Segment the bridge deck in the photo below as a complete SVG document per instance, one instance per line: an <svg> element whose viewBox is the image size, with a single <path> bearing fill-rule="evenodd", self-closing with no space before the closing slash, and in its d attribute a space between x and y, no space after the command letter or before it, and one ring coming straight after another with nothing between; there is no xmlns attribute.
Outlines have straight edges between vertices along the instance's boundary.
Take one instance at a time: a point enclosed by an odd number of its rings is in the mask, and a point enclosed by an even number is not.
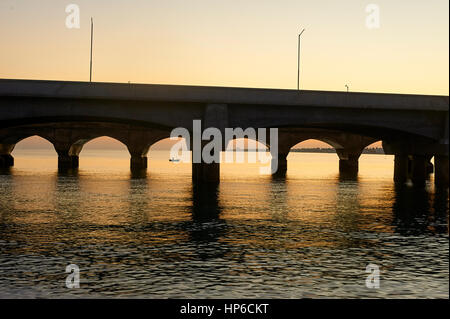
<svg viewBox="0 0 450 319"><path fill-rule="evenodd" d="M307 106L347 108L372 109L445 111L449 110L449 96L375 93L322 91L249 88L170 85L116 83L55 81L33 80L20 80L0 79L0 97L28 97L86 99L98 99L140 101L156 101L194 103L216 103L233 104Z"/></svg>

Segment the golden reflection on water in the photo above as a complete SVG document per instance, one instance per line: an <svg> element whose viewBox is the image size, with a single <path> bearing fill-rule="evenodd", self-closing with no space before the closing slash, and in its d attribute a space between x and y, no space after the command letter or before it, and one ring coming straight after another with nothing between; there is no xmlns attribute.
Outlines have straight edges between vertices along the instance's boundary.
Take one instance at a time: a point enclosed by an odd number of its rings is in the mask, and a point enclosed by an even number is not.
<svg viewBox="0 0 450 319"><path fill-rule="evenodd" d="M392 181L393 156L361 155L358 180L346 180L339 177L337 154L290 153L287 176L277 177L259 174L260 164L221 164L221 183L216 187L193 187L191 180L191 165L187 163L169 163L169 152L150 152L148 172L137 177L129 172L129 156L125 151L87 150L81 153L79 170L69 173L57 173L56 153L40 151L15 152L15 167L0 177L1 200L0 205L0 250L9 255L29 255L68 256L87 259L93 277L104 267L113 265L132 275L150 267L156 267L154 271L173 280L182 274L195 272L196 262L202 261L201 267L210 267L208 280L219 280L222 275L243 289L238 294L249 289L238 285L234 277L251 276L264 270L266 280L280 280L297 271L292 267L302 265L310 270L308 278L292 280L312 285L326 277L325 273L334 271L328 263L338 256L343 264L361 263L360 267L371 260L386 260L384 266L391 269L405 249L412 250L419 269L433 267L421 253L432 248L435 254L448 251L448 193L434 192L432 178L424 190L395 188ZM407 238L415 235L426 239L424 243L409 245ZM175 263L191 263L182 271L170 268ZM129 293L136 293L138 282L129 289ZM218 262L228 270L216 269ZM283 290L291 287L287 284L280 284ZM282 277L274 279L273 271ZM439 285L444 273L439 272ZM418 282L417 274L410 279ZM219 287L215 294L222 296ZM448 285L442 289L448 292Z"/></svg>
<svg viewBox="0 0 450 319"><path fill-rule="evenodd" d="M192 187L190 179L190 163L168 163L168 152L150 152L149 157L149 167L146 178L138 179L130 178L128 154L119 151L91 150L80 159L80 168L74 177L57 175L56 168L56 157L50 152L23 151L16 156L16 164L10 177L12 184L8 196L12 200L9 204L13 210L28 212L11 216L15 221L30 224L52 223L64 218L75 219L82 223L97 225L117 225L147 221L189 221L191 217L188 207L192 206ZM251 220L298 221L315 227L332 222L348 232L363 228L392 233L391 223L377 223L378 217L392 221L392 216L386 208L382 217L379 211L370 211L367 207L391 206L393 198L392 190L393 156L361 155L358 181L339 181L338 160L335 154L290 153L288 171L286 178L278 179L269 175L259 175L259 167L263 164L252 164L242 163L221 165L221 182L216 205L221 207L220 218L225 220L242 219ZM64 211L65 201L71 201L71 211ZM370 182L383 181L385 185L375 188ZM362 214L365 218L363 223L358 222ZM71 194L69 199L64 194Z"/></svg>

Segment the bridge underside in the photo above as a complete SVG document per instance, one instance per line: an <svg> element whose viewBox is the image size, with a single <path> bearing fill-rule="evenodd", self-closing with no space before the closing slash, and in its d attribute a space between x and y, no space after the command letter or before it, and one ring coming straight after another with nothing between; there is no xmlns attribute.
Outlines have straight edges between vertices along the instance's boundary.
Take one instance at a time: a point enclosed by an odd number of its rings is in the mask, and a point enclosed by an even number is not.
<svg viewBox="0 0 450 319"><path fill-rule="evenodd" d="M147 154L151 145L165 138L170 137L170 130L166 128L107 122L71 122L67 121L20 125L0 129L0 167L5 168L14 166L14 159L11 153L18 142L28 137L36 135L45 139L52 143L58 155L58 170L76 169L79 165L79 155L84 145L89 141L97 137L106 136L113 138L123 143L127 148L130 154L130 169L135 172L147 170ZM335 149L339 160L339 172L343 178L355 178L358 173L358 164L359 158L365 148L371 144L380 140L375 136L366 136L332 129L316 128L282 127L278 131L278 151L276 175L282 176L286 174L288 165L287 157L291 148L300 142L310 139L316 139L327 143ZM434 172L436 185L440 187L448 187L449 181L449 171L448 150L414 137L405 140L402 136L402 143L397 139L383 140L383 147L386 153L395 155L394 174L394 181L399 184L403 184L408 181L412 181L414 185L423 186L430 173L430 161L433 156L435 160ZM220 163L201 163L192 163L192 176L194 182L203 183L208 182L217 183L220 179ZM209 120L210 126L221 126ZM266 143L269 149L271 144Z"/></svg>

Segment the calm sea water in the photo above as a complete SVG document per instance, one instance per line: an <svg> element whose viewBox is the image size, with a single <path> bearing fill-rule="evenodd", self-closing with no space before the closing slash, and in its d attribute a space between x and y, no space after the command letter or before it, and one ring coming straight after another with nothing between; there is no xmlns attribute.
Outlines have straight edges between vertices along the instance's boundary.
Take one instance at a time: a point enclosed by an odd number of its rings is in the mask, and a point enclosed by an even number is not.
<svg viewBox="0 0 450 319"><path fill-rule="evenodd" d="M56 153L47 151L31 150L15 150L16 167L0 175L0 297L32 297L47 298L70 297L215 298L382 298L449 298L448 192L434 191L432 179L425 189L404 188L396 189L392 181L393 157L381 155L362 155L360 162L360 173L357 181L341 180L338 174L338 160L335 154L290 153L287 178L259 175L258 164L222 164L221 183L217 188L192 189L190 164L168 163L169 153L151 151L147 176L130 176L128 155L123 152L100 150L84 150L80 158L80 168L77 174L58 174ZM65 269L69 263L80 267L80 289L68 289L65 284L66 276ZM371 263L380 266L380 289L366 288L366 266Z"/></svg>

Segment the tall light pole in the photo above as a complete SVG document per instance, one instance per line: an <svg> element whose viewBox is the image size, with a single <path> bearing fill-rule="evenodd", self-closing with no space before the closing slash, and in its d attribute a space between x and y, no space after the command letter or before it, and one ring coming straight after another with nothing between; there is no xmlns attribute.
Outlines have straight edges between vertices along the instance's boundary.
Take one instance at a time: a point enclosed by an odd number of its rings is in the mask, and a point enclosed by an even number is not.
<svg viewBox="0 0 450 319"><path fill-rule="evenodd" d="M90 51L90 82L92 82L92 62L93 46L93 19L91 16L91 34Z"/></svg>
<svg viewBox="0 0 450 319"><path fill-rule="evenodd" d="M300 86L300 54L300 44L301 36L305 30L304 28L299 34L298 37L298 69L297 86L297 90L299 90Z"/></svg>

